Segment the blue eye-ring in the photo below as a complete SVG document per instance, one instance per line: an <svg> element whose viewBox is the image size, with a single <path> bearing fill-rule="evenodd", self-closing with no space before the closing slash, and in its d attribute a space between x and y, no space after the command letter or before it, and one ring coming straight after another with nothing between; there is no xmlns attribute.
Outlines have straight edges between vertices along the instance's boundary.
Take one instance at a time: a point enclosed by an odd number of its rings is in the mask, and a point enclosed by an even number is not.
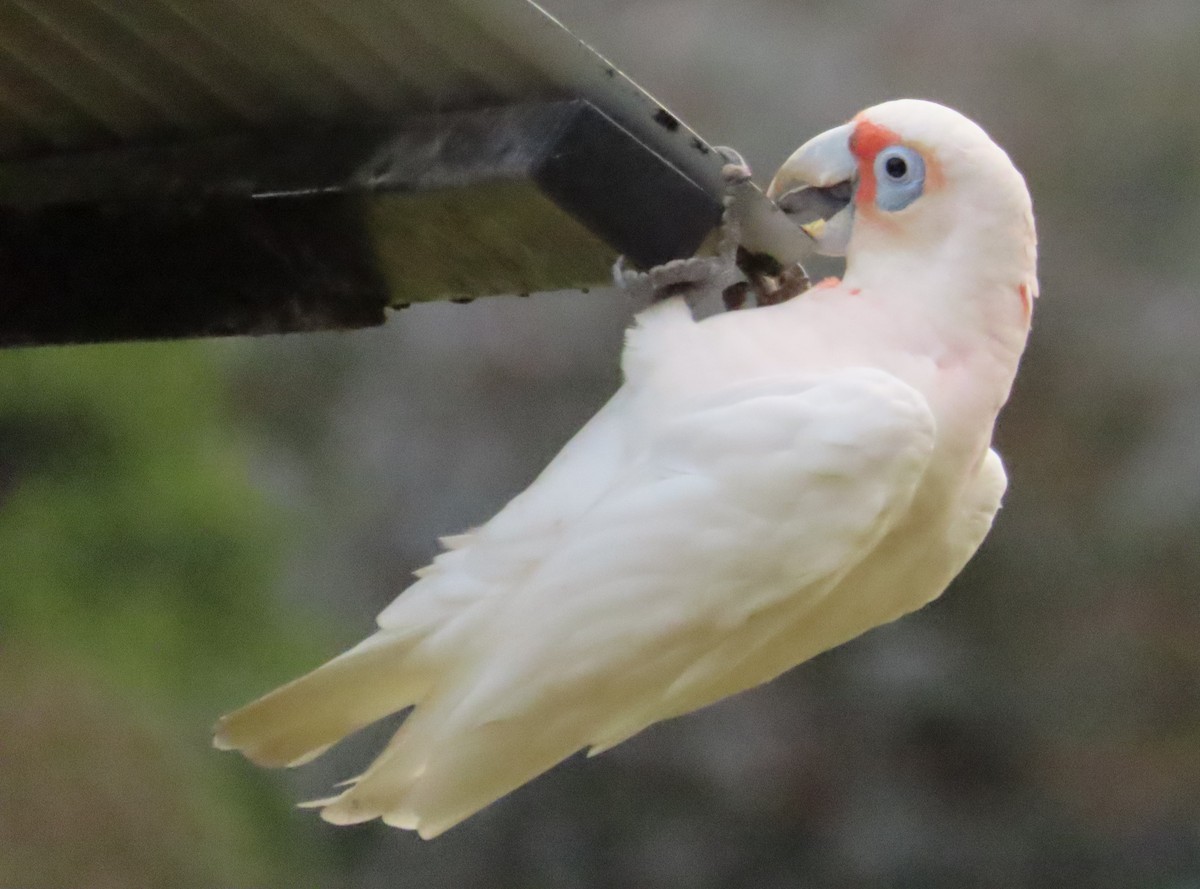
<svg viewBox="0 0 1200 889"><path fill-rule="evenodd" d="M913 149L902 145L892 145L880 151L875 159L874 168L876 183L876 204L880 209L891 212L902 210L922 195L925 177L925 163L920 154Z"/></svg>

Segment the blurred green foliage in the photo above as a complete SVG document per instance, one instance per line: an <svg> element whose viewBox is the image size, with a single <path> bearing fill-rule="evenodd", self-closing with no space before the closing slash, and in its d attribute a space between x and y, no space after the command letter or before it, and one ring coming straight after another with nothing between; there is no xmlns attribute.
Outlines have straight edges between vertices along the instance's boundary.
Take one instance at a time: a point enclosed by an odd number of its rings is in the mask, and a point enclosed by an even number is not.
<svg viewBox="0 0 1200 889"><path fill-rule="evenodd" d="M193 343L12 351L0 354L0 707L0 757L6 773L0 788L0 885L203 885L284 882L306 861L297 837L282 834L285 802L271 783L237 758L212 755L206 731L220 709L316 662L315 632L277 608L270 591L279 560L280 518L248 480L247 451L229 424L215 347Z"/></svg>

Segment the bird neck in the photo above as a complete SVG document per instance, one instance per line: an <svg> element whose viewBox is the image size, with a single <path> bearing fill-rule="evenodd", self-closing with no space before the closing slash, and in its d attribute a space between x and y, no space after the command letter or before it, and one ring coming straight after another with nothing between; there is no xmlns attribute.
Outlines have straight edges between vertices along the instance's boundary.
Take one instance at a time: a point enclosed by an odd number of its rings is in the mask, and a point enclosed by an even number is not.
<svg viewBox="0 0 1200 889"><path fill-rule="evenodd" d="M860 226L848 253L844 287L878 294L889 303L888 312L908 316L907 327L935 339L943 351L970 360L980 360L1008 378L1010 384L1029 333L1033 302L1037 292L1032 222L1021 226L991 226L984 224L958 226L939 240L935 249L916 249L880 226Z"/></svg>
<svg viewBox="0 0 1200 889"><path fill-rule="evenodd" d="M937 249L917 249L884 236L872 241L870 228L856 232L842 286L850 300L857 291L866 302L863 313L875 315L876 346L893 353L897 373L925 394L939 421L939 451L945 466L962 468L977 465L989 445L996 417L1008 398L1030 327L1030 309L1035 291L1031 258L1022 241L958 230L939 240Z"/></svg>

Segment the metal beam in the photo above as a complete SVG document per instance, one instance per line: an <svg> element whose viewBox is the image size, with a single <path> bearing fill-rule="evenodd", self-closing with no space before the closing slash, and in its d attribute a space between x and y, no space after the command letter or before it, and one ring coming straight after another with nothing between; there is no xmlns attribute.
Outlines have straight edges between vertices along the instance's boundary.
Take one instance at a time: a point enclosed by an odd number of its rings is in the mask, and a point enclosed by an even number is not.
<svg viewBox="0 0 1200 889"><path fill-rule="evenodd" d="M423 300L582 287L602 282L618 252L645 267L693 253L720 218L720 203L710 192L584 99L405 118L393 127L247 134L0 163L0 346L353 328L382 323L385 308Z"/></svg>

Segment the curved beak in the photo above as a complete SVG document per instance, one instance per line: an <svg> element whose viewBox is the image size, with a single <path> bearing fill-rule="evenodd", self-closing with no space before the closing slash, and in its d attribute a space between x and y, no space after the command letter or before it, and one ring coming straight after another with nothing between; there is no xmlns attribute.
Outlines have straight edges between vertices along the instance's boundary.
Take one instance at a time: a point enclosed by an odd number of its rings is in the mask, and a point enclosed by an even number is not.
<svg viewBox="0 0 1200 889"><path fill-rule="evenodd" d="M802 145L782 165L767 189L767 195L816 242L818 252L828 255L843 255L849 240L853 219L852 197L857 169L856 159L850 149L850 139L854 124L846 124L820 134Z"/></svg>

